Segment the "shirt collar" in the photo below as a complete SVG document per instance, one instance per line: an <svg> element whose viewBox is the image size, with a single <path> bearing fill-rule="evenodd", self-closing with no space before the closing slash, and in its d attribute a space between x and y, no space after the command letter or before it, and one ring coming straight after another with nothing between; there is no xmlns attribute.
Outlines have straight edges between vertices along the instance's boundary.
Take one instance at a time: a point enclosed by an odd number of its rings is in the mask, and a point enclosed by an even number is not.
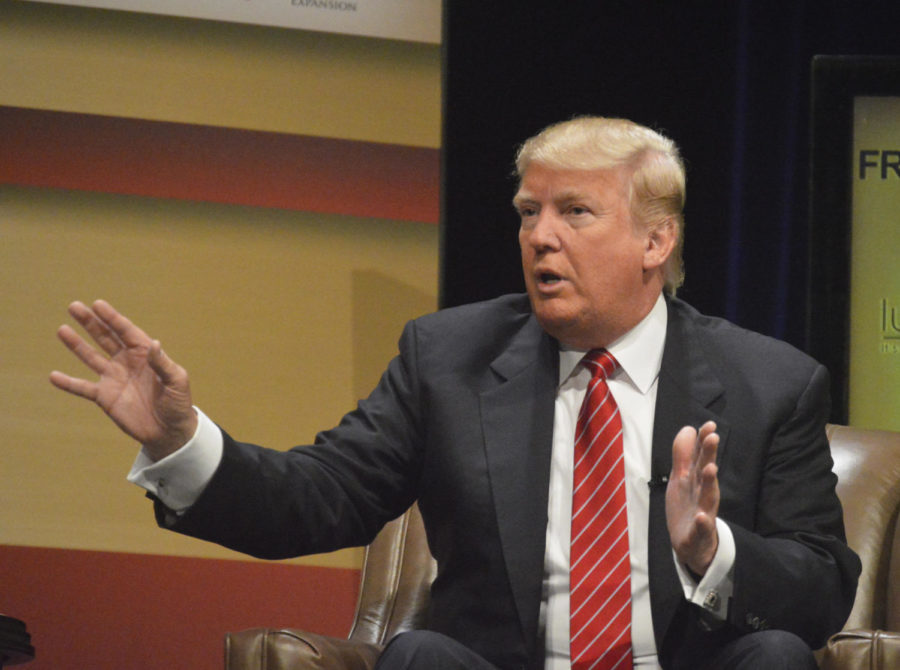
<svg viewBox="0 0 900 670"><path fill-rule="evenodd" d="M664 346L667 324L667 309L664 297L660 294L653 308L636 326L606 348L616 358L620 366L618 374L624 373L642 394L646 394L651 388L659 373ZM559 384L565 382L573 373L586 352L560 347Z"/></svg>

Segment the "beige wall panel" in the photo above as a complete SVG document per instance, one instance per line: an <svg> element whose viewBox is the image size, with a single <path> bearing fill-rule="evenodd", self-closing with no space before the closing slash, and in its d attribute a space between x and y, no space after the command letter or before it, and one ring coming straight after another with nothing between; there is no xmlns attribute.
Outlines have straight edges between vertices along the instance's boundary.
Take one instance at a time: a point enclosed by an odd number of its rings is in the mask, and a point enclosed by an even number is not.
<svg viewBox="0 0 900 670"><path fill-rule="evenodd" d="M440 143L440 46L433 45L122 12L24 2L1 2L0 7L0 104L15 106L243 128L437 148Z"/></svg>
<svg viewBox="0 0 900 670"><path fill-rule="evenodd" d="M232 552L156 529L143 493L124 480L137 449L93 405L55 390L46 379L52 368L91 376L54 337L57 326L67 320L64 308L73 299L107 298L163 343L168 353L190 370L195 402L236 437L283 449L312 440L317 430L332 426L374 383L392 354L404 321L437 306L437 226L177 201L3 186L0 192L0 361L0 429L4 437L4 454L0 464L0 543L183 555L237 557ZM353 551L303 561L320 565L357 566L360 553Z"/></svg>

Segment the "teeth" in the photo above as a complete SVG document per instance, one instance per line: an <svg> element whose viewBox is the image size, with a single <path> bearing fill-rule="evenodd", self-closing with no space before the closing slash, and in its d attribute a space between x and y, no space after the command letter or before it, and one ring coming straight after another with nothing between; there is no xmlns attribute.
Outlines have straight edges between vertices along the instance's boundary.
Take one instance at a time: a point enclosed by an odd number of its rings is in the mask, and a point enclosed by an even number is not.
<svg viewBox="0 0 900 670"><path fill-rule="evenodd" d="M543 283L555 283L561 280L557 275L547 273L543 273L540 278Z"/></svg>

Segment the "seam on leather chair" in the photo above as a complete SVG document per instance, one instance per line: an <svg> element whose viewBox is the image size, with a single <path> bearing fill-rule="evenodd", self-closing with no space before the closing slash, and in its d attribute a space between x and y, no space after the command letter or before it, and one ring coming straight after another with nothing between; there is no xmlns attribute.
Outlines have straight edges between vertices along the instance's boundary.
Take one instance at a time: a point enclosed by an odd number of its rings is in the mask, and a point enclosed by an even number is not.
<svg viewBox="0 0 900 670"><path fill-rule="evenodd" d="M370 556L372 550L371 545L367 545L365 549L361 572L360 586L359 590L351 627L348 637L352 639L356 636L359 628L359 624L363 616L364 612L363 608L366 592L365 586L366 580L366 576L369 568Z"/></svg>
<svg viewBox="0 0 900 670"><path fill-rule="evenodd" d="M225 665L226 669L257 670L265 670L267 662L267 641L268 629L248 629L243 631L227 634L225 638Z"/></svg>
<svg viewBox="0 0 900 670"><path fill-rule="evenodd" d="M380 644L384 644L396 600L402 567L400 563L404 552L410 513L408 509L404 514L395 521L399 523L399 529L392 534L389 547L384 553L389 556L385 562L391 569L390 574L384 575L384 592L379 599L377 592L372 598L374 587L370 578L372 544L367 547L364 561L359 595L351 629L348 638L355 639L364 633L363 626L368 623L369 632L376 635L365 636L364 641Z"/></svg>
<svg viewBox="0 0 900 670"><path fill-rule="evenodd" d="M856 669L863 670L892 670L897 667L896 663L900 638L900 634L892 631L853 629L839 632L829 640L821 666L830 670Z"/></svg>
<svg viewBox="0 0 900 670"><path fill-rule="evenodd" d="M274 630L268 630L268 633L273 638L276 636L282 636L290 638L306 646L318 656L321 656L321 649L315 645L312 641L290 629L282 629Z"/></svg>
<svg viewBox="0 0 900 670"><path fill-rule="evenodd" d="M266 629L263 634L262 644L260 646L260 668L265 669L268 665L268 654L269 638L270 630Z"/></svg>
<svg viewBox="0 0 900 670"><path fill-rule="evenodd" d="M880 667L886 667L885 663L890 662L890 657L896 658L897 652L896 650L898 641L900 641L900 635L896 632L879 630L875 632L875 645L876 657L880 663Z"/></svg>
<svg viewBox="0 0 900 670"><path fill-rule="evenodd" d="M225 666L226 670L232 669L233 655L233 640L231 634L227 633L224 639L224 648Z"/></svg>
<svg viewBox="0 0 900 670"><path fill-rule="evenodd" d="M371 545L367 545L365 549L361 572L360 586L359 590L351 627L348 638L353 639L357 634L359 630L359 625L364 613L363 608L365 596L365 579L369 566L371 549Z"/></svg>
<svg viewBox="0 0 900 670"><path fill-rule="evenodd" d="M390 584L391 584L388 609L384 618L384 623L378 643L385 644L391 627L397 602L397 597L403 569L406 550L410 512L408 511L403 515L401 529L398 535L398 541L394 548L394 561L391 563L397 567L392 571Z"/></svg>

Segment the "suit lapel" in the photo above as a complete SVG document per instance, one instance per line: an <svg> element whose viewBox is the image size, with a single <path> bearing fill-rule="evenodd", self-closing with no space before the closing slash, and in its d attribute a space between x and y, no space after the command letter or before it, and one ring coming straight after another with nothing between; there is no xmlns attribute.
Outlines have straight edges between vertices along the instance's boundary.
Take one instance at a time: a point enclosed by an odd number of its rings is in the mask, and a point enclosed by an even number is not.
<svg viewBox="0 0 900 670"><path fill-rule="evenodd" d="M716 421L720 437L719 458L726 447L729 427L719 416L719 409L724 401L724 388L718 376L705 355L701 335L695 324L696 313L679 300L667 300L669 316L663 357L659 377L652 446L652 474L654 483L668 477L672 463L672 442L678 431L687 424L697 427L710 420ZM660 653L665 636L676 610L683 600L683 591L673 561L665 514L665 484L651 485L649 536L649 561L650 589L655 637Z"/></svg>
<svg viewBox="0 0 900 670"><path fill-rule="evenodd" d="M558 380L558 346L531 318L490 367L497 377L497 385L481 393L480 406L487 462L504 559L526 644L536 637L541 598L554 404ZM718 414L724 399L724 387L704 353L700 330L695 323L696 313L676 299L667 301L669 318L658 387L652 446L652 476L655 481L671 471L671 446L675 435L684 424L698 427L708 420L717 421L720 437L719 456L727 446L729 426ZM673 562L665 515L665 485L651 486L649 530L649 574L655 638L660 652L672 618L683 600L683 591Z"/></svg>
<svg viewBox="0 0 900 670"><path fill-rule="evenodd" d="M491 366L499 383L481 394L480 406L488 469L504 558L526 645L536 640L542 585L555 393L558 382L558 351L556 343L542 331L533 317Z"/></svg>

